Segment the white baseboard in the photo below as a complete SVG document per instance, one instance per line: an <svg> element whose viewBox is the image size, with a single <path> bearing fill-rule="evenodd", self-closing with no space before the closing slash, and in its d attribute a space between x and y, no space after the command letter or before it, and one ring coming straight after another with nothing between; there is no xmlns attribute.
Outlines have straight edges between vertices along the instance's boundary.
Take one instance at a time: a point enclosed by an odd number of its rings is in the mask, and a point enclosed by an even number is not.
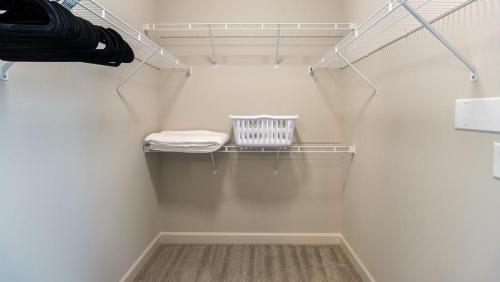
<svg viewBox="0 0 500 282"><path fill-rule="evenodd" d="M160 241L161 235L161 233L159 233L140 255L139 257L130 268L126 273L120 280L120 282L132 282L134 279L140 272L151 257L153 254L155 249L162 244L161 239Z"/></svg>
<svg viewBox="0 0 500 282"><path fill-rule="evenodd" d="M209 232L160 232L135 262L119 282L131 282L136 277L153 254L155 249L162 244L282 244L305 245L341 245L348 255L352 263L365 282L376 282L373 278L347 241L340 233L231 233Z"/></svg>
<svg viewBox="0 0 500 282"><path fill-rule="evenodd" d="M160 241L164 244L290 244L313 245L325 245L340 244L341 239L340 234L336 233L246 233L194 232L161 232Z"/></svg>
<svg viewBox="0 0 500 282"><path fill-rule="evenodd" d="M361 260L357 255L351 246L342 234L340 234L340 240L341 240L340 244L342 247L346 252L349 257L350 260L356 270L362 277L363 281L368 282L376 282L372 275L371 274Z"/></svg>

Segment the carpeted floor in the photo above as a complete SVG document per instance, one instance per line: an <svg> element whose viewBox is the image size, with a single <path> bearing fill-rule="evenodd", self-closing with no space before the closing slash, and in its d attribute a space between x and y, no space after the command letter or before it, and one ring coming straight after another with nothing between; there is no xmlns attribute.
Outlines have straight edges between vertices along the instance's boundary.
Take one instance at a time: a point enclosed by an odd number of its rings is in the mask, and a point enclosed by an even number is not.
<svg viewBox="0 0 500 282"><path fill-rule="evenodd" d="M162 245L156 251L139 275L135 278L135 282L158 282L163 281L192 282L196 281L205 282L251 282L278 281L295 282L303 281L320 282L324 281L353 282L362 282L361 278L357 273L340 246L302 246L280 245Z"/></svg>

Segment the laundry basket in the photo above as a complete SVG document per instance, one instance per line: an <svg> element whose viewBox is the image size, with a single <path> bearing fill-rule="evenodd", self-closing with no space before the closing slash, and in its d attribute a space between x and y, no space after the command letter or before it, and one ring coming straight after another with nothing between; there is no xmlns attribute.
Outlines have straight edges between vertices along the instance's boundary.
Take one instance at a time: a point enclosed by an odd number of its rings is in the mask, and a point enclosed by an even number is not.
<svg viewBox="0 0 500 282"><path fill-rule="evenodd" d="M232 121L233 128L236 145L243 147L280 147L293 145L292 144L294 136L295 124L299 116L282 116L261 115L257 116L228 116Z"/></svg>

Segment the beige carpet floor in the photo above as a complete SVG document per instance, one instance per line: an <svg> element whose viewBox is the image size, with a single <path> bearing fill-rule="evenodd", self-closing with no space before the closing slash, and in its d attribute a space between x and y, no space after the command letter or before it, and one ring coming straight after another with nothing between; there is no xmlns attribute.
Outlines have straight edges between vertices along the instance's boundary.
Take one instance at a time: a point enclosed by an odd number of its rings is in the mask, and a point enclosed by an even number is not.
<svg viewBox="0 0 500 282"><path fill-rule="evenodd" d="M303 246L281 245L161 245L147 263L135 280L137 282L156 282L165 281L188 282L253 282L278 281L295 282L304 281L320 282L324 281L353 282L362 282L361 278L357 273L340 246Z"/></svg>

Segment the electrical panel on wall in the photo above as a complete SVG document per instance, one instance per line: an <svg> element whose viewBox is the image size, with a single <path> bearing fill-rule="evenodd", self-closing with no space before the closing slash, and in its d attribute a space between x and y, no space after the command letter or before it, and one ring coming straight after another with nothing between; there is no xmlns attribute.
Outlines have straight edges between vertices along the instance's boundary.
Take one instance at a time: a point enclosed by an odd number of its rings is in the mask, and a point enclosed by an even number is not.
<svg viewBox="0 0 500 282"><path fill-rule="evenodd" d="M455 127L456 129L467 130L491 132L496 132L500 133L500 97L498 98L468 99L456 100Z"/></svg>

